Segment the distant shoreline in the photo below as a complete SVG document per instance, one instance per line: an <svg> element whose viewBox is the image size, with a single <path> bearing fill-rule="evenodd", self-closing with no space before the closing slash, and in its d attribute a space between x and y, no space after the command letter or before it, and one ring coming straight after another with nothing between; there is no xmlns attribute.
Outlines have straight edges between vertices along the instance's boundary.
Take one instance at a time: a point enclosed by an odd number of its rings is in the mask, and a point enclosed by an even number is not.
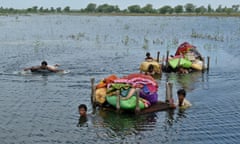
<svg viewBox="0 0 240 144"><path fill-rule="evenodd" d="M121 9L116 5L110 5L106 3L101 5L97 5L96 3L90 3L85 7L87 8L76 9L72 9L68 6L64 7L65 8L59 7L53 7L47 8L35 6L30 7L25 9L21 9L9 8L0 7L0 15L73 15L96 16L195 16L193 17L200 16L205 16L210 17L208 16L219 17L239 17L240 15L240 5L238 4L232 5L232 7L228 7L220 5L216 8L212 8L210 4L206 7L202 6L197 6L192 3L187 3L182 5L178 5L173 7L168 5L164 5L158 8L154 8L152 4L146 4L145 6L141 6L137 4L131 5L130 5L125 9Z"/></svg>
<svg viewBox="0 0 240 144"><path fill-rule="evenodd" d="M86 13L72 12L64 13L66 12L56 13L42 13L38 12L40 13L0 13L0 16L14 16L16 15L21 16L42 15L65 15L82 16L151 16L168 17L176 17L178 16L183 17L187 16L192 17L200 17L204 16L209 17L239 17L240 15L240 13L233 13L229 14L223 13L208 13L202 14L190 13L172 14L163 14L145 13Z"/></svg>

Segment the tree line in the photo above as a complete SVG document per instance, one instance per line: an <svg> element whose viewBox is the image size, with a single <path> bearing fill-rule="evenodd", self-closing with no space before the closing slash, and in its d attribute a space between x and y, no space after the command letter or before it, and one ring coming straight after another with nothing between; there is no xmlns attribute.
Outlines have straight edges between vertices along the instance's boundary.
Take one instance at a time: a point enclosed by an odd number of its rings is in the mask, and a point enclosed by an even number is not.
<svg viewBox="0 0 240 144"><path fill-rule="evenodd" d="M89 3L86 8L78 9L72 9L68 6L67 6L63 8L60 7L54 8L55 7L47 8L35 6L26 9L22 9L6 8L0 7L0 13L2 14L33 13L104 13L108 14L106 13L133 14L159 14L164 15L169 14L167 15L176 14L212 14L216 13L227 14L229 15L233 13L238 14L240 14L240 5L232 5L232 7L228 7L220 5L215 9L212 8L210 4L206 7L202 6L198 7L191 3L188 3L184 5L178 5L174 7L172 7L168 5L163 6L159 8L153 8L153 4L146 4L146 5L142 7L139 5L133 5L129 6L125 9L121 10L117 5L112 5L106 4L98 5L94 3Z"/></svg>

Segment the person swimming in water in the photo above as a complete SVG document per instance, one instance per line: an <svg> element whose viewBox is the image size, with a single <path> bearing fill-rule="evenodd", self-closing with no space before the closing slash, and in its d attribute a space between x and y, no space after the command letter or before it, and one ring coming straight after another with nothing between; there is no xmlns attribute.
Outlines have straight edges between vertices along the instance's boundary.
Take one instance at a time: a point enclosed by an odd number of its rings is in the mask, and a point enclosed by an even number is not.
<svg viewBox="0 0 240 144"><path fill-rule="evenodd" d="M47 65L49 64L45 61L43 61L42 60L41 65L37 66L33 66L28 68L25 68L24 71L26 71L31 70L29 71L33 72L41 70L47 70L51 72L60 72L64 70L60 70L56 68L60 65L56 64L53 66Z"/></svg>
<svg viewBox="0 0 240 144"><path fill-rule="evenodd" d="M147 52L146 55L145 61L153 61L153 57L152 59L150 52Z"/></svg>

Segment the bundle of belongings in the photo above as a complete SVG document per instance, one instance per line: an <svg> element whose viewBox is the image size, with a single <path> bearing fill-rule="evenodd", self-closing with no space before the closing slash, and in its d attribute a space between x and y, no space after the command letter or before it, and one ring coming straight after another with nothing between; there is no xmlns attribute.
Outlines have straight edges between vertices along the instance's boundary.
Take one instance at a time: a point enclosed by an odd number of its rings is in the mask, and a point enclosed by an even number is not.
<svg viewBox="0 0 240 144"><path fill-rule="evenodd" d="M136 108L136 104L137 96L136 89L140 89L139 96L140 96L139 101L139 105L140 109L144 109L149 107L153 104L157 103L158 99L158 95L157 93L158 89L158 85L156 81L150 76L142 74L129 74L129 75L119 78L115 75L111 75L105 78L96 85L95 98L97 103L102 104L108 104L116 108L118 95L119 96L120 94L120 109L127 110L133 110Z"/></svg>
<svg viewBox="0 0 240 144"><path fill-rule="evenodd" d="M161 65L155 60L151 60L153 61L143 61L140 65L140 69L139 67L140 71L141 72L145 72L145 73L149 72L149 69L151 65L153 68L153 72L157 74L161 74Z"/></svg>
<svg viewBox="0 0 240 144"><path fill-rule="evenodd" d="M198 70L202 70L203 66L203 59L201 55L198 51L196 47L192 45L187 42L183 42L178 48L175 54L175 56L170 57L168 61L169 65L173 70L180 69L189 69Z"/></svg>

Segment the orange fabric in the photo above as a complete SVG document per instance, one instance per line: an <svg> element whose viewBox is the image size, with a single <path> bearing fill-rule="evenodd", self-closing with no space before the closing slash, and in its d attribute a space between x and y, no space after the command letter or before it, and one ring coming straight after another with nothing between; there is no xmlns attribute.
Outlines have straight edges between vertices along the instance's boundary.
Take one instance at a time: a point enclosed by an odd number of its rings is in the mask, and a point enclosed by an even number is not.
<svg viewBox="0 0 240 144"><path fill-rule="evenodd" d="M103 81L99 82L96 86L96 89L103 88L107 86L108 85L104 82Z"/></svg>
<svg viewBox="0 0 240 144"><path fill-rule="evenodd" d="M117 76L113 74L114 75L111 75L104 79L104 82L107 84L111 83L115 80L119 78Z"/></svg>
<svg viewBox="0 0 240 144"><path fill-rule="evenodd" d="M119 78L115 75L111 75L105 78L104 79L104 80L100 82L96 85L96 89L101 88L108 87L106 86L110 83L113 83L113 81Z"/></svg>

